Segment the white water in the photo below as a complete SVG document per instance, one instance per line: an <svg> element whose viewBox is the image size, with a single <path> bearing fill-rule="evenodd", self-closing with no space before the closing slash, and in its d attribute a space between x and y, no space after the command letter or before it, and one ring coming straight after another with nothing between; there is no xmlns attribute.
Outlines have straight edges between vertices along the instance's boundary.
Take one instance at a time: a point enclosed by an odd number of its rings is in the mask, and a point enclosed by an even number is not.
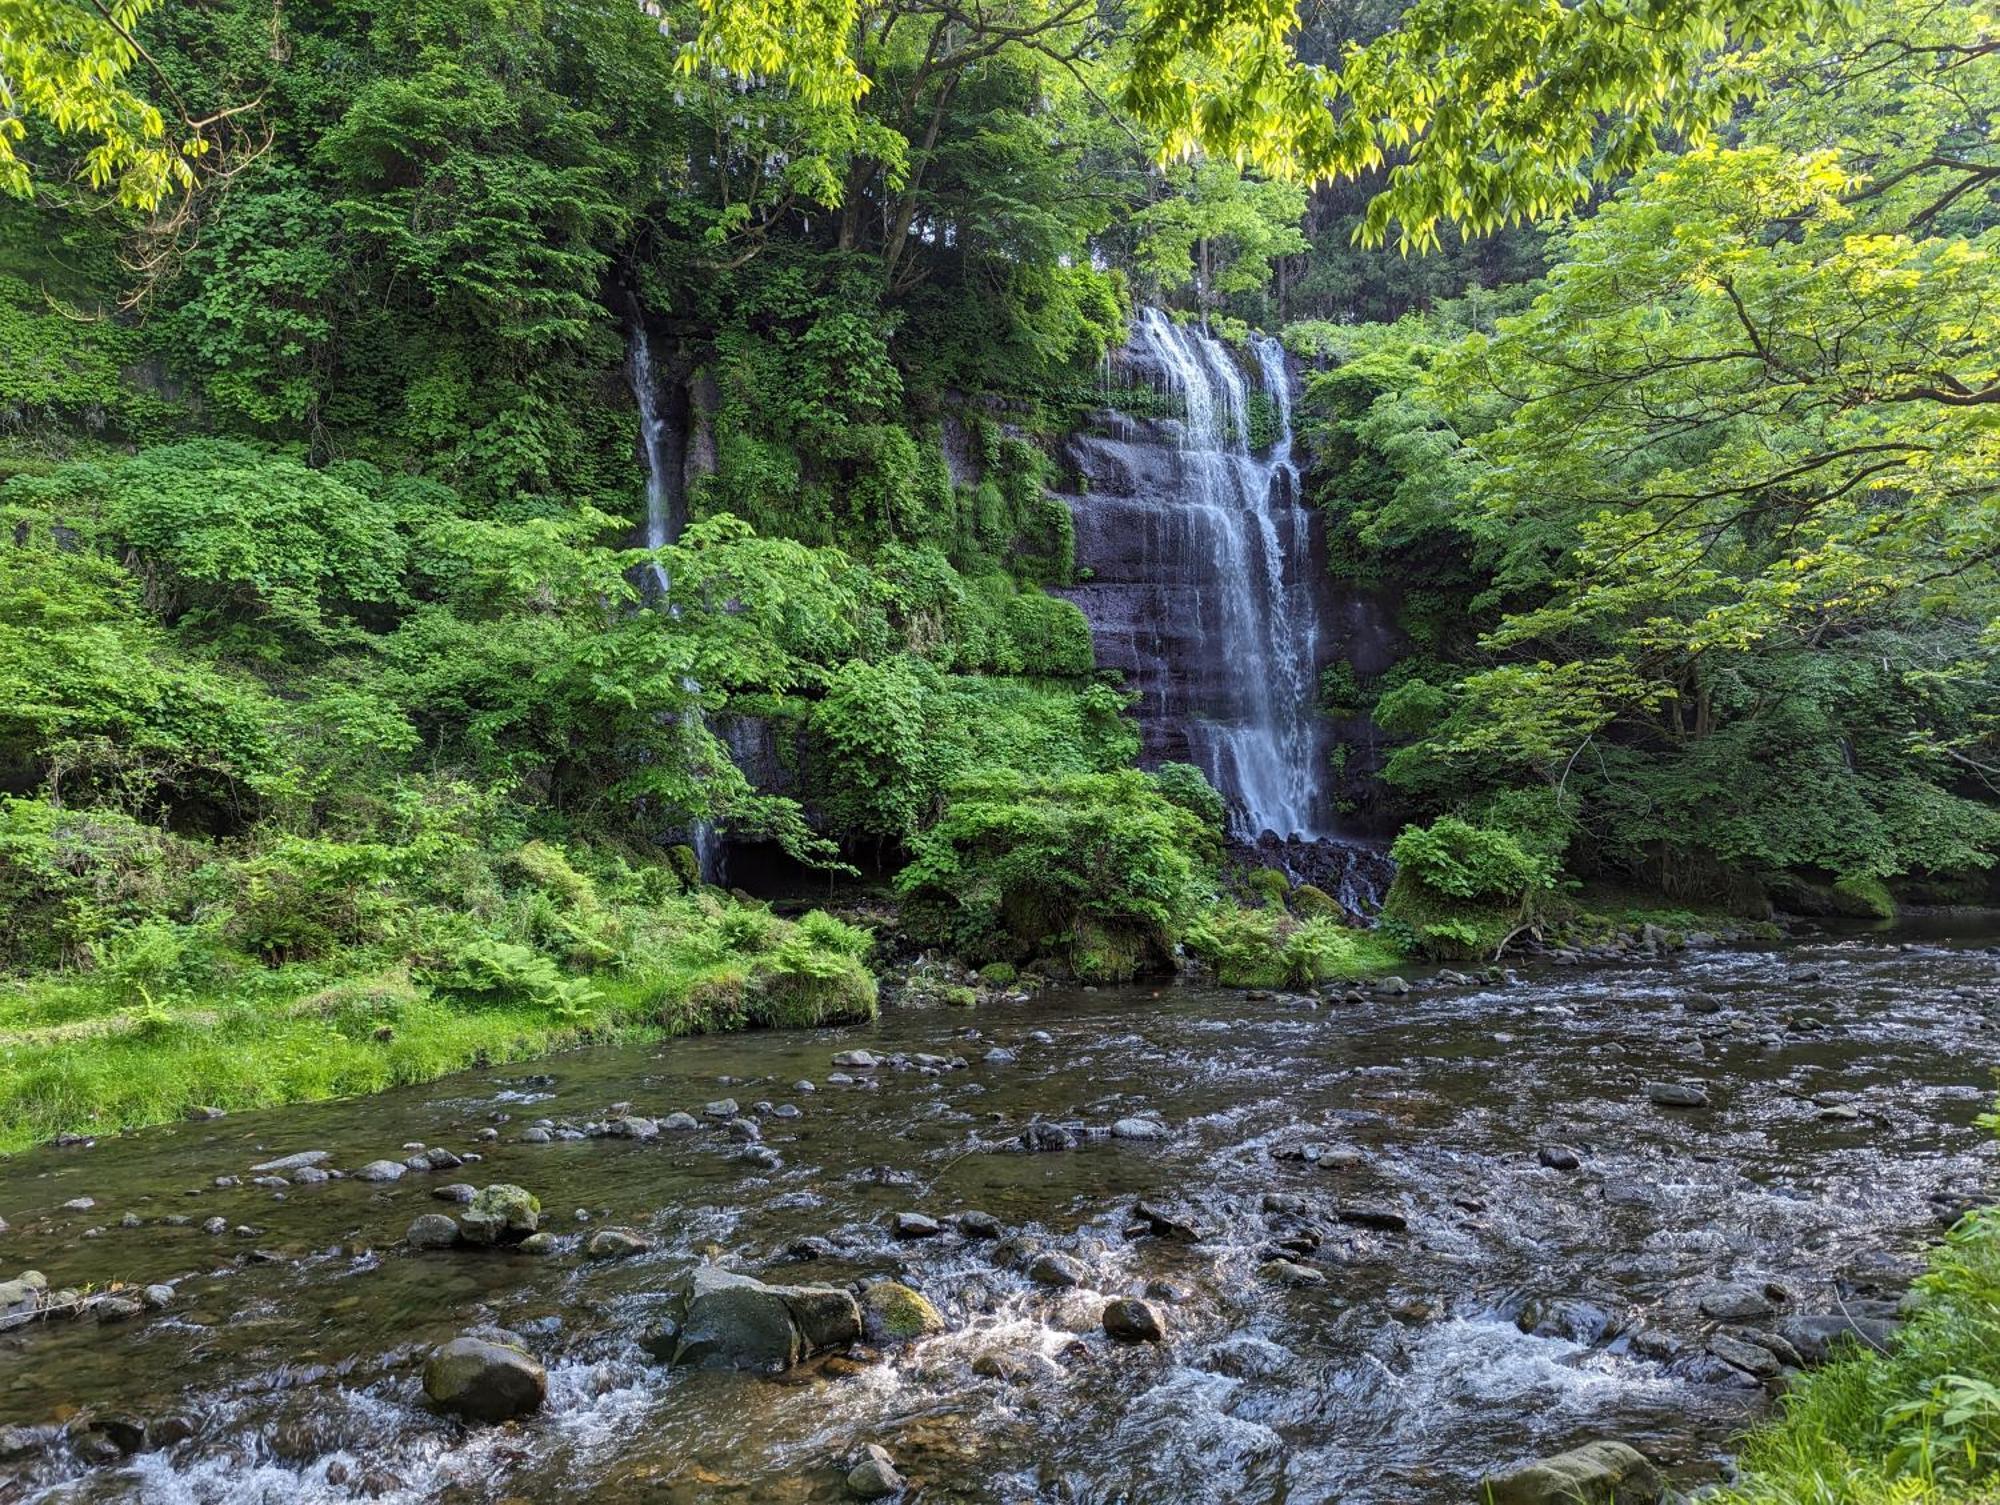
<svg viewBox="0 0 2000 1505"><path fill-rule="evenodd" d="M1318 624L1306 582L1310 577L1308 518L1298 501L1298 471L1292 457L1291 398L1282 345L1264 336L1252 341L1263 387L1277 407L1278 433L1267 454L1259 457L1249 445L1248 388L1243 372L1220 342L1149 307L1141 314L1137 340L1159 363L1186 407L1182 441L1185 481L1191 492L1183 505L1198 536L1193 542L1213 564L1198 614L1204 626L1205 654L1232 682L1231 702L1189 729L1189 743L1210 781L1230 799L1232 834L1251 841L1268 829L1282 836L1318 837L1314 798L1318 781L1313 721Z"/></svg>
<svg viewBox="0 0 2000 1505"><path fill-rule="evenodd" d="M641 421L640 432L647 473L645 536L647 549L659 550L675 542L687 520L675 506L668 476L667 421L660 409L658 387L649 334L642 319L634 319L630 335L628 373ZM689 827L689 844L694 852L702 879L709 883L718 879L720 852L713 825L698 820ZM646 567L647 592L655 599L668 598L671 582L663 566L656 561ZM698 695L700 685L689 678L683 687Z"/></svg>

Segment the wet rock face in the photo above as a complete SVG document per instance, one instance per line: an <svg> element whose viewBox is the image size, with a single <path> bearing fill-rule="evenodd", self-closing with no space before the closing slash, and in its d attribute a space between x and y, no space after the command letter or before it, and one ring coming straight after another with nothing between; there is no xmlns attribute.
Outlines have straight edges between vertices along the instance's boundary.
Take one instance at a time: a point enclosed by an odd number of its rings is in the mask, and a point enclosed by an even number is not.
<svg viewBox="0 0 2000 1505"><path fill-rule="evenodd" d="M1494 1505L1655 1505L1663 1491L1659 1476L1647 1459L1628 1445L1604 1440L1484 1478L1480 1497Z"/></svg>
<svg viewBox="0 0 2000 1505"><path fill-rule="evenodd" d="M861 1311L852 1294L834 1287L776 1286L710 1265L697 1268L680 1298L680 1320L670 1329L662 1329L648 1345L654 1353L680 1366L777 1371L791 1367L817 1351L860 1340L863 1332Z"/></svg>
<svg viewBox="0 0 2000 1505"><path fill-rule="evenodd" d="M468 1336L456 1339L435 1350L425 1367L423 1382L426 1395L442 1409L469 1421L493 1423L528 1415L540 1409L547 1395L547 1378L542 1366L518 1348Z"/></svg>

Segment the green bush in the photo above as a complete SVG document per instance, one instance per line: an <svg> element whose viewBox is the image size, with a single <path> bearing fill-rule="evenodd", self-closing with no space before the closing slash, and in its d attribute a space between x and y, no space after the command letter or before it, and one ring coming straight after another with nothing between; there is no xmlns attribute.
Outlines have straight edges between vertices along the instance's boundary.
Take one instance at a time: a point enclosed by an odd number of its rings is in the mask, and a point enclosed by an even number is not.
<svg viewBox="0 0 2000 1505"><path fill-rule="evenodd" d="M1174 945L1213 882L1202 854L1210 837L1195 817L1163 796L1154 781L1136 770L1040 778L1002 769L962 778L949 787L944 817L912 843L913 860L896 878L914 936L965 953L1057 958L1083 977L1110 978L1170 967Z"/></svg>
<svg viewBox="0 0 2000 1505"><path fill-rule="evenodd" d="M1507 832L1478 826L1456 816L1442 816L1429 827L1408 827L1390 848L1398 870L1384 902L1381 919L1391 934L1419 951L1444 959L1477 960L1492 956L1527 919L1537 901L1555 879L1555 859L1532 853Z"/></svg>
<svg viewBox="0 0 2000 1505"><path fill-rule="evenodd" d="M1249 909L1223 903L1204 913L1190 926L1186 938L1186 949L1212 967L1219 982L1240 987L1304 987L1330 979L1356 977L1391 966L1396 959L1393 950L1374 933L1345 927L1331 915L1297 919L1276 907Z"/></svg>

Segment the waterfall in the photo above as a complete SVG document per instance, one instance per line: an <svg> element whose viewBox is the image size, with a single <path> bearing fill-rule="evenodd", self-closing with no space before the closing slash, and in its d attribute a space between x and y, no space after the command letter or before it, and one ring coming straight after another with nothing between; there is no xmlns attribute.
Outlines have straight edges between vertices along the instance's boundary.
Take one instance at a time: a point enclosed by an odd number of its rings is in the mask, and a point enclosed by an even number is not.
<svg viewBox="0 0 2000 1505"><path fill-rule="evenodd" d="M1319 748L1314 712L1319 645L1308 515L1299 502L1298 468L1292 458L1291 396L1283 349L1277 340L1262 336L1251 343L1264 392L1276 413L1272 441L1262 456L1252 448L1250 388L1238 363L1220 342L1151 308L1141 312L1134 348L1160 373L1185 412L1178 434L1177 483L1153 497L1148 533L1162 557L1155 566L1161 581L1185 591L1181 635L1190 639L1205 669L1160 709L1181 717L1188 753L1229 801L1232 835L1252 841L1265 832L1311 839L1323 834L1317 809Z"/></svg>
<svg viewBox="0 0 2000 1505"><path fill-rule="evenodd" d="M677 540L687 520L676 483L675 433L660 405L660 392L649 333L642 317L634 312L629 337L628 375L640 417L640 434L646 469L646 496L645 543L649 549L662 549ZM687 834L704 882L718 881L721 873L721 850L713 827L708 821L694 821ZM670 578L657 560L646 567L647 580L641 583L656 600L668 597ZM700 684L689 677L682 686L698 696ZM669 616L678 615L678 608L669 606Z"/></svg>
<svg viewBox="0 0 2000 1505"><path fill-rule="evenodd" d="M661 549L676 539L685 521L674 504L668 455L669 432L666 418L661 410L650 337L642 319L634 318L629 339L629 377L640 416L640 434L647 472L645 534L648 549ZM663 568L656 562L648 570L655 593L664 596L669 582Z"/></svg>

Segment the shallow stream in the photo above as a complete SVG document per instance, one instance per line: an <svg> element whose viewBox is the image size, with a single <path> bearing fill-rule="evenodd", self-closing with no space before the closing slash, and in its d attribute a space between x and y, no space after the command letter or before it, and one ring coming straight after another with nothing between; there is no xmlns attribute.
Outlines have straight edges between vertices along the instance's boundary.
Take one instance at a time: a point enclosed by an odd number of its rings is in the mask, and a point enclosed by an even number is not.
<svg viewBox="0 0 2000 1505"><path fill-rule="evenodd" d="M24 1455L0 1464L0 1500L810 1502L843 1500L842 1461L862 1442L885 1444L924 1502L1358 1502L1469 1502L1484 1469L1604 1435L1634 1442L1686 1485L1717 1477L1733 1436L1765 1402L1759 1383L1704 1350L1713 1327L1695 1302L1717 1280L1770 1288L1782 1312L1896 1299L1921 1241L1985 1188L1993 1154L1973 1120L1993 1096L2000 961L1986 941L1900 933L1587 969L1525 969L1515 982L1321 1001L1185 988L1063 992L970 1010L891 1008L868 1030L722 1037L583 1052L360 1100L243 1114L30 1154L0 1165L0 1278L36 1267L58 1286L173 1283L167 1309L119 1323L46 1322L0 1335L0 1426L32 1428ZM664 1369L639 1346L687 1269L707 1256L775 1281L825 1283L898 1273L939 1305L952 1330L914 1345L771 1377ZM549 1406L527 1424L468 1430L426 1408L418 1379L429 1346L484 1323L518 1333L550 1370ZM407 1251L402 1230L452 1181L520 1183L538 1194L561 1252ZM974 1210L1084 1262L1086 1286L1050 1291L993 1262L991 1241L892 1238L892 1215ZM779 1167L756 1166L719 1122L652 1140L519 1138L538 1119L583 1126L619 1103L653 1116L730 1097L757 1121ZM251 1185L251 1165L314 1149L348 1170L421 1144L484 1157L458 1170L280 1187ZM1164 1344L1115 1345L1097 1322L1104 1298L1166 1287ZM83 1424L109 1415L136 1418L166 1445L91 1462ZM581 1241L607 1222L646 1230L657 1248L626 1261L585 1261ZM1027 1385L975 1374L973 1360L996 1350L1054 1361ZM1025 1153L1019 1134L1037 1120L1087 1130L1068 1151ZM1326 1276L1324 1285L1292 1288L1258 1273L1274 1251ZM831 1082L833 1054L859 1047L902 1061ZM1161 1237L1131 1215L1139 1198L1172 1212L1196 1238ZM1654 1083L1700 1083L1707 1108L1656 1106ZM1111 1122L1154 1117L1164 1140L1107 1138ZM1576 1153L1575 1170L1541 1163L1558 1145Z"/></svg>

